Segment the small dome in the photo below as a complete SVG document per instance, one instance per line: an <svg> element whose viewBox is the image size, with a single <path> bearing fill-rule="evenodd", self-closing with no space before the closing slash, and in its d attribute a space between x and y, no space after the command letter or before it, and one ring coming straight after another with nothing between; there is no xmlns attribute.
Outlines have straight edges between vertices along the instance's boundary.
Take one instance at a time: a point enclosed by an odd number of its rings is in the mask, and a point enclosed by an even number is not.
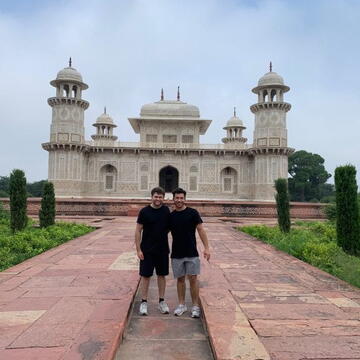
<svg viewBox="0 0 360 360"><path fill-rule="evenodd" d="M96 124L103 124L114 125L113 119L108 115L108 114L104 113L98 117L96 121Z"/></svg>
<svg viewBox="0 0 360 360"><path fill-rule="evenodd" d="M181 101L166 100L162 100L157 102L149 104L143 105L140 112L140 116L145 117L193 117L200 118L200 112L198 107L186 103Z"/></svg>
<svg viewBox="0 0 360 360"><path fill-rule="evenodd" d="M227 127L242 127L244 126L242 121L239 117L235 116L233 116L227 121L226 126Z"/></svg>
<svg viewBox="0 0 360 360"><path fill-rule="evenodd" d="M71 67L67 67L62 70L58 72L56 79L57 80L63 80L70 81L83 82L82 76L75 68Z"/></svg>
<svg viewBox="0 0 360 360"><path fill-rule="evenodd" d="M267 73L259 79L258 84L258 86L281 85L284 86L284 81L282 77L275 72L271 72L273 71Z"/></svg>

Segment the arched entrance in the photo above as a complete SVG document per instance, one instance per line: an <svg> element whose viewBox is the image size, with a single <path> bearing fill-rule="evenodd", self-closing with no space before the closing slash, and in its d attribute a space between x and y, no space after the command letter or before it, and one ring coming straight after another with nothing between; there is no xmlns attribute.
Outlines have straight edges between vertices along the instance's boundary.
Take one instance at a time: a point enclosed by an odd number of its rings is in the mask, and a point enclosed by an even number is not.
<svg viewBox="0 0 360 360"><path fill-rule="evenodd" d="M177 169L171 166L166 166L160 170L159 177L159 184L165 191L166 192L171 192L178 187L178 184L179 174Z"/></svg>

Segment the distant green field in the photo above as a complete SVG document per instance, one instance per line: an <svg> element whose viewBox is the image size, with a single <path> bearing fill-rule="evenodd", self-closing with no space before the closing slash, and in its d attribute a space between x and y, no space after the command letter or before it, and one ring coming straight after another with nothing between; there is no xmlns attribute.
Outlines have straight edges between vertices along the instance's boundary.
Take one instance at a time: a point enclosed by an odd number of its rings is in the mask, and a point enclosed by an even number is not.
<svg viewBox="0 0 360 360"><path fill-rule="evenodd" d="M261 225L240 227L238 229L263 241L273 246L277 249L285 252L295 257L329 273L355 286L360 287L360 258L346 254L336 243L336 232L335 225L330 222L297 222L288 234L282 233L278 227L269 227Z"/></svg>

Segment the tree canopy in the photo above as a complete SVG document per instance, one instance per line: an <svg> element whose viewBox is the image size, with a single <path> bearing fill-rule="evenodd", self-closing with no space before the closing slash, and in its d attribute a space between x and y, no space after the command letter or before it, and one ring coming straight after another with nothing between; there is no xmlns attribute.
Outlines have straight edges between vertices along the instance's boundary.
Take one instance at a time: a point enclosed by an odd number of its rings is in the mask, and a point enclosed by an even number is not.
<svg viewBox="0 0 360 360"><path fill-rule="evenodd" d="M326 182L331 176L331 174L327 172L324 166L325 160L319 155L302 150L294 152L289 158L288 171L291 177L289 179L289 188L290 196L292 201L320 201L325 197L333 194L334 190L334 186L331 184L326 184Z"/></svg>

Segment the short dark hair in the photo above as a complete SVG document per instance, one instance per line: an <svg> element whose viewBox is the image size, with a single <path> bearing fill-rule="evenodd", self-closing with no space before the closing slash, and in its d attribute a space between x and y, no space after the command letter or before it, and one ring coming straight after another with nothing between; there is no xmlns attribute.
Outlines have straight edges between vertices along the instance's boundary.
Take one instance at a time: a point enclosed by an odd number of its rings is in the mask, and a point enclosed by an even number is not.
<svg viewBox="0 0 360 360"><path fill-rule="evenodd" d="M172 193L174 198L176 194L184 194L185 199L186 197L186 191L184 189L180 188L176 188L175 191L174 189Z"/></svg>
<svg viewBox="0 0 360 360"><path fill-rule="evenodd" d="M152 189L151 191L151 195L152 197L155 193L159 194L163 194L161 195L165 196L165 192L163 188L161 187L156 187Z"/></svg>

